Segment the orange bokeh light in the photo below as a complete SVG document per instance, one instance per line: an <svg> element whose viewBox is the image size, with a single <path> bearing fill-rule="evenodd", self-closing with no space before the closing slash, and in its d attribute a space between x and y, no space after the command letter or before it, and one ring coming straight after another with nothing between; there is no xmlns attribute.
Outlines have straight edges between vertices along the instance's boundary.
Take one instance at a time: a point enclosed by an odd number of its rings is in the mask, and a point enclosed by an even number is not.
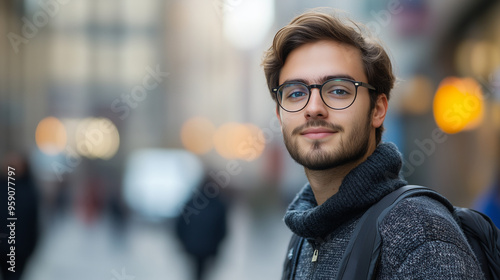
<svg viewBox="0 0 500 280"><path fill-rule="evenodd" d="M215 132L215 126L209 119L201 117L195 117L186 121L183 125L181 129L181 139L182 143L186 149L194 153L199 155L208 153L213 147L213 136Z"/></svg>
<svg viewBox="0 0 500 280"><path fill-rule="evenodd" d="M435 120L440 129L449 134L457 133L464 130L476 128L481 123L483 116L483 96L481 87L473 78L464 78L448 77L441 82L434 97L433 110Z"/></svg>
<svg viewBox="0 0 500 280"><path fill-rule="evenodd" d="M66 130L64 126L60 120L54 117L46 117L40 121L36 128L35 137L36 143L39 149L44 153L48 155L56 155L64 150L67 143L67 134Z"/></svg>
<svg viewBox="0 0 500 280"><path fill-rule="evenodd" d="M232 122L221 125L214 134L214 143L216 151L223 157L227 159L241 159L251 161L259 157L264 150L265 144L261 137L259 137L261 130L256 126L252 124L243 124Z"/></svg>
<svg viewBox="0 0 500 280"><path fill-rule="evenodd" d="M214 135L214 142L215 148L219 155L227 159L237 159L237 146L239 141L245 137L246 133L245 127L237 123L233 122L229 122L220 126L216 131Z"/></svg>

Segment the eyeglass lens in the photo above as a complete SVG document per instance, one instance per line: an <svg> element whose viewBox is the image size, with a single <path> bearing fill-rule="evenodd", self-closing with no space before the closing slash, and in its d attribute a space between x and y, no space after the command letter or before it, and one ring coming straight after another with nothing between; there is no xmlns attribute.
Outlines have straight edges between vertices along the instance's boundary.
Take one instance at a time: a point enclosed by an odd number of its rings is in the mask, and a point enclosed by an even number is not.
<svg viewBox="0 0 500 280"><path fill-rule="evenodd" d="M321 96L325 104L331 108L336 109L342 109L351 105L355 99L356 93L356 87L352 81L342 80L332 80L325 83L320 89ZM305 84L299 83L290 83L282 85L278 91L278 101L283 108L288 111L298 111L304 108L307 104L311 94L310 89Z"/></svg>

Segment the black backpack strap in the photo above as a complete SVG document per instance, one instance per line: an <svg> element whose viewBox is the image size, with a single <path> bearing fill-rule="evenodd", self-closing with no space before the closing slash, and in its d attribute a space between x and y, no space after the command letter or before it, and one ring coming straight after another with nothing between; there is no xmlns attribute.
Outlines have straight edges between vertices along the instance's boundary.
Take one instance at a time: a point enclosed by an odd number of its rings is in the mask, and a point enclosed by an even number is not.
<svg viewBox="0 0 500 280"><path fill-rule="evenodd" d="M282 280L290 280L294 279L298 260L304 239L304 238L297 235L293 234L290 241L287 252L287 257L286 255L282 276Z"/></svg>
<svg viewBox="0 0 500 280"><path fill-rule="evenodd" d="M367 210L360 219L354 230L353 234L349 242L341 264L337 278L344 280L349 279L356 280L373 278L380 253L381 245L380 235L378 233L378 225L388 211L392 208L391 205L394 205L401 200L417 193L427 193L431 195L437 194L436 192L421 186L408 185L400 188L387 195Z"/></svg>

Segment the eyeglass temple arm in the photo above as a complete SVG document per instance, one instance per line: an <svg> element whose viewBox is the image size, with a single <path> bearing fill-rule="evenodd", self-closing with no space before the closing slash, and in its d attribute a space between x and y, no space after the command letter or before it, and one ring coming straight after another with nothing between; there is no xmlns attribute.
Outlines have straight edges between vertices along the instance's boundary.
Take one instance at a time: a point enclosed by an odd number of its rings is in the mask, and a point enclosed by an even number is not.
<svg viewBox="0 0 500 280"><path fill-rule="evenodd" d="M355 82L355 85L360 86L362 86L372 90L376 90L377 89L369 84L362 82Z"/></svg>

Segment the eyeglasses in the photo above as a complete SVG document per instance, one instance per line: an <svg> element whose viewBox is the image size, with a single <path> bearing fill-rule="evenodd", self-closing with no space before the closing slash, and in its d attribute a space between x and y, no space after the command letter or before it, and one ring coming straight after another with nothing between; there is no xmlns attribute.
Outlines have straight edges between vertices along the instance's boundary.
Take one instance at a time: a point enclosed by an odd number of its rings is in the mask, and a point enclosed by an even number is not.
<svg viewBox="0 0 500 280"><path fill-rule="evenodd" d="M351 106L356 99L358 86L361 86L375 91L376 88L366 83L342 78L336 78L325 81L323 84L314 84L310 85L300 82L287 82L271 90L276 94L277 101L280 107L289 112L298 112L306 107L310 99L312 88L319 88L321 99L329 108L336 110L342 110Z"/></svg>

